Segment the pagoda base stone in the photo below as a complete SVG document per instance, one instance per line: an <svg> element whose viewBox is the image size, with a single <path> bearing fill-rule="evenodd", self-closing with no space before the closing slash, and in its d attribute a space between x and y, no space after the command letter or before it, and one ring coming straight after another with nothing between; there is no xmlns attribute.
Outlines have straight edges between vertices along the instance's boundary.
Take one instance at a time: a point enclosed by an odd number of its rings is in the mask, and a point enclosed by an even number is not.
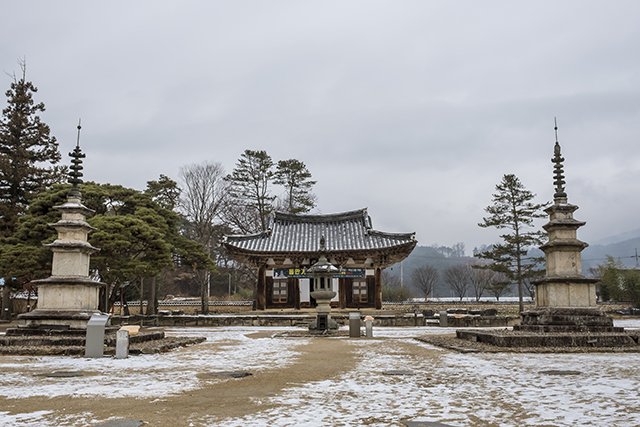
<svg viewBox="0 0 640 427"><path fill-rule="evenodd" d="M484 331L480 330L459 330L455 332L459 339L474 341L502 347L637 347L638 343L638 335L625 332L624 328L614 327L612 318L608 317L598 308L585 307L581 308L567 307L547 307L523 312L521 324L513 327L513 331L503 330Z"/></svg>
<svg viewBox="0 0 640 427"><path fill-rule="evenodd" d="M88 321L94 313L101 313L96 310L77 311L71 310L51 310L37 309L31 312L22 314L18 316L19 324L18 330L35 329L39 329L43 330L50 329L76 329L86 331Z"/></svg>
<svg viewBox="0 0 640 427"><path fill-rule="evenodd" d="M544 333L509 331L457 330L456 334L459 339L483 343L498 347L511 348L535 348L544 347L567 348L591 347L600 348L625 347L631 348L638 347L637 337L639 336L625 333Z"/></svg>
<svg viewBox="0 0 640 427"><path fill-rule="evenodd" d="M81 356L85 354L86 338L86 331L82 334L77 331L60 331L50 330L51 335L25 335L23 330L17 331L20 327L7 330L6 336L0 336L0 354L7 355L72 355ZM144 331L130 336L130 355L149 354L164 352L180 347L197 344L205 341L205 337L166 337L162 331ZM118 328L106 328L104 342L105 348L104 355L115 355L117 340L116 332Z"/></svg>
<svg viewBox="0 0 640 427"><path fill-rule="evenodd" d="M546 278L536 282L536 306L541 307L596 307L597 300L595 284L596 280L585 278L580 276L560 278L558 277Z"/></svg>
<svg viewBox="0 0 640 427"><path fill-rule="evenodd" d="M569 307L546 307L527 311L521 314L522 320L521 325L514 326L514 330L518 331L539 332L608 332L605 328L613 328L613 319L605 315L599 308L583 307L579 308Z"/></svg>

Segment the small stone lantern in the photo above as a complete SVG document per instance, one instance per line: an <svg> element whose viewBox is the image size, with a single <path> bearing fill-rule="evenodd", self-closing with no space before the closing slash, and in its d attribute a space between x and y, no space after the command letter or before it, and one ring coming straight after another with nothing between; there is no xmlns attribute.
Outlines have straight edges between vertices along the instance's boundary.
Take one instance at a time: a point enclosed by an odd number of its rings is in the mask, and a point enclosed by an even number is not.
<svg viewBox="0 0 640 427"><path fill-rule="evenodd" d="M337 323L331 319L329 314L331 310L331 299L335 297L337 293L332 288L333 276L339 273L339 269L328 262L327 258L322 254L319 260L306 271L312 275L313 291L309 295L316 300L317 306L317 317L315 322L312 322L308 329L312 330L325 331L331 329L337 329ZM321 240L321 251L324 250L324 237Z"/></svg>

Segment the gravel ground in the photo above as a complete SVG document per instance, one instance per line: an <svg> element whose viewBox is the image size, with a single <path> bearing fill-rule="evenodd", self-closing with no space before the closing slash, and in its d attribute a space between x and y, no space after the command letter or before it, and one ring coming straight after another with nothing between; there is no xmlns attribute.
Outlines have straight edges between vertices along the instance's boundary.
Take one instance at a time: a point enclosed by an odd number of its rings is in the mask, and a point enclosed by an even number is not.
<svg viewBox="0 0 640 427"><path fill-rule="evenodd" d="M406 421L438 422L451 426L591 426L614 425L618 427L637 426L640 409L640 354L618 353L527 354L509 353L462 353L427 344L424 340L451 338L452 328L374 328L374 338L310 337L300 328L166 328L167 336L206 336L206 342L160 354L144 354L126 359L40 356L0 356L0 426L95 426L117 420L140 420L149 426L195 427L204 426L403 426ZM50 377L41 375L60 371L73 372L75 376ZM225 372L247 372L252 374L238 378L218 374ZM637 321L624 327L640 326Z"/></svg>

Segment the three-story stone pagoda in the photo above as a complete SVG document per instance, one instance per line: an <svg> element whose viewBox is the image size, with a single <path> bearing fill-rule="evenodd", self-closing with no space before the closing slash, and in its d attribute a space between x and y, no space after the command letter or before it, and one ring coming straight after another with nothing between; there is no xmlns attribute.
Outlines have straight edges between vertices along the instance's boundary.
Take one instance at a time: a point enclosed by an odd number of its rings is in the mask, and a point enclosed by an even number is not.
<svg viewBox="0 0 640 427"><path fill-rule="evenodd" d="M70 154L72 163L69 181L72 186L67 196L67 202L53 208L61 212L63 218L51 225L58 233L58 237L53 243L45 245L53 252L52 269L50 278L32 281L38 288L38 303L36 309L18 316L20 328L35 329L85 329L92 314L98 313L100 290L105 284L91 279L89 275L90 256L100 250L87 242L88 234L95 229L86 222L86 217L94 212L82 204L78 185L82 183L82 159L86 156L80 151L79 142Z"/></svg>

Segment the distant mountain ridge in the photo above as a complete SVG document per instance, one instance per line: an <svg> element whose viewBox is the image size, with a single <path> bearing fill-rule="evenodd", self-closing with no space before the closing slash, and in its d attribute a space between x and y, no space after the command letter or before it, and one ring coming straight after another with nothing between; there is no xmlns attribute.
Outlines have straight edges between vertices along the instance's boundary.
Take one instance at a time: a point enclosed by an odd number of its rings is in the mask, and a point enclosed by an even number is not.
<svg viewBox="0 0 640 427"><path fill-rule="evenodd" d="M605 262L607 255L620 259L627 268L634 268L639 264L635 257L637 250L640 249L640 237L636 237L631 239L605 245L601 244L597 244L591 245L582 252L583 270L584 275L590 267L594 267Z"/></svg>
<svg viewBox="0 0 640 427"><path fill-rule="evenodd" d="M640 264L640 258L636 259L636 248L640 253L640 229L602 239L586 248L581 254L583 275L589 277L589 269L605 262L608 255L620 260L628 268L633 268ZM412 288L411 277L413 270L425 265L430 265L438 270L441 278L445 269L452 265L475 262L477 258L471 256L457 257L447 257L432 246L417 246L414 250L404 261L402 267L404 285ZM450 296L451 291L441 280L435 291L433 296ZM401 272L401 267L399 262L386 270L392 275L399 277ZM536 248L529 251L528 255L533 257L544 256L543 252ZM636 236L627 239L626 236Z"/></svg>
<svg viewBox="0 0 640 427"><path fill-rule="evenodd" d="M604 238L596 241L590 242L593 246L598 245L604 246L616 243L620 243L637 238L640 238L640 228L635 230L626 232L616 235Z"/></svg>

